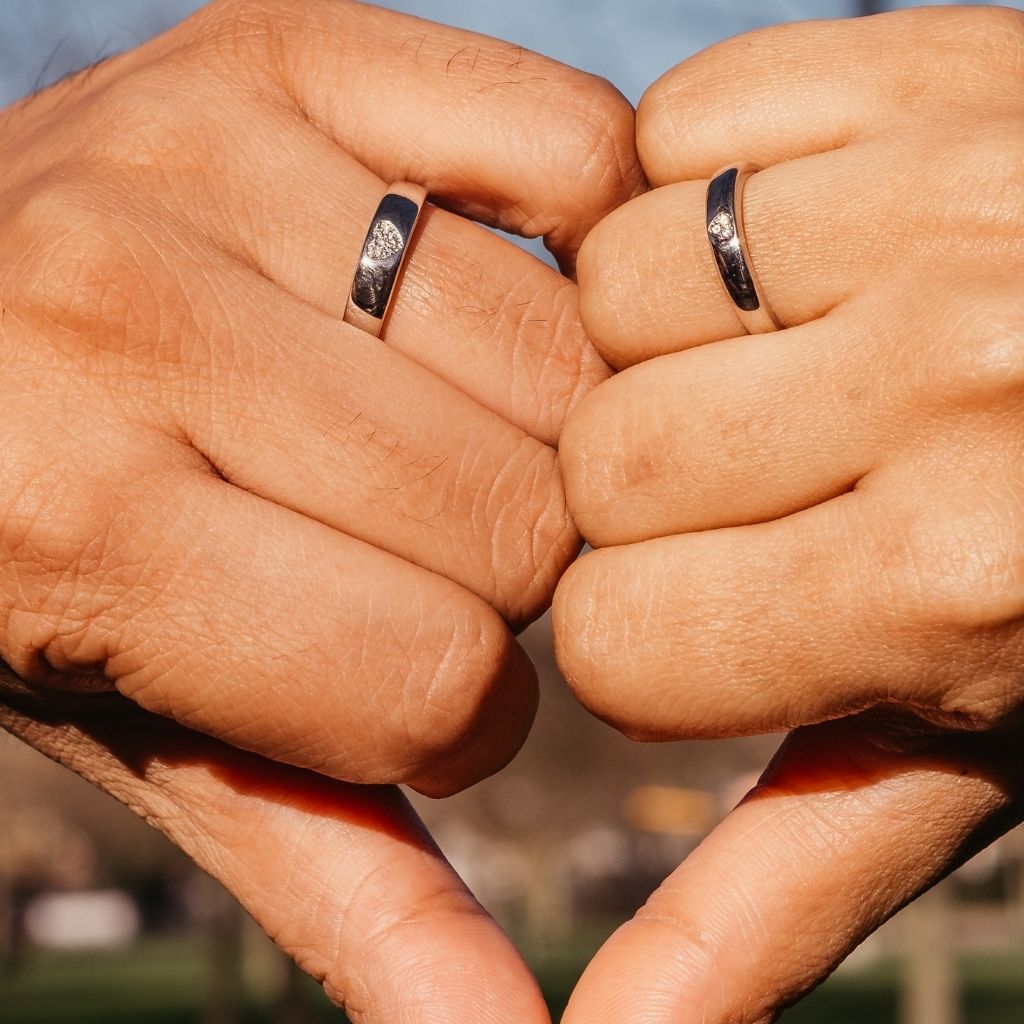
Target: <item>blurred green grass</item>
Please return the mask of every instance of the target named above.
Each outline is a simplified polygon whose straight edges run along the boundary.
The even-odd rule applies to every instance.
[[[203,1020],[202,1008],[207,987],[207,946],[194,938],[149,940],[124,951],[80,953],[31,952],[25,955],[15,973],[0,977],[0,1021],[7,1024],[196,1024]],[[899,965],[888,961],[863,971],[840,973],[802,1003],[785,1013],[786,1024],[808,1024],[825,1021],[831,1024],[897,1024]],[[1024,950],[1020,954],[968,958],[963,961],[965,1020],[970,1024],[1004,1024],[1024,1020]],[[531,958],[556,1020],[586,959],[587,951],[577,948],[561,954]],[[311,1024],[339,1021],[339,1013],[330,1006],[313,982],[303,988]],[[248,993],[243,1018],[245,1024],[270,1024],[274,1017],[267,994]]]

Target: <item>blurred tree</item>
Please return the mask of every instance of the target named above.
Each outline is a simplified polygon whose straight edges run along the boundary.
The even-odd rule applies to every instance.
[[[243,967],[243,931],[246,918],[239,904],[217,883],[204,877],[201,883],[204,889],[206,957],[206,983],[201,1024],[242,1024],[245,1004],[245,989]]]
[[[953,940],[954,919],[953,890],[949,882],[943,882],[922,896],[903,912],[902,927],[904,938],[904,964],[901,991],[900,1024],[959,1024],[962,1019],[960,982]]]

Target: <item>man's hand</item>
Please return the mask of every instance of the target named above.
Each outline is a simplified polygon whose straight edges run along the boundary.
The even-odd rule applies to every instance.
[[[354,788],[344,783],[407,783],[429,794],[449,793],[499,769],[518,748],[535,711],[535,676],[509,629],[539,615],[579,544],[565,505],[553,446],[575,401],[608,373],[582,333],[573,283],[458,212],[523,235],[543,235],[568,268],[587,229],[642,187],[629,105],[604,82],[494,40],[342,0],[221,0],[165,36],[12,107],[0,125],[0,654],[4,661],[0,723],[133,805],[232,889],[258,920],[360,1020],[542,1020],[543,1006],[517,955],[460,884],[395,791]],[[427,209],[382,343],[341,322],[363,235],[387,184],[403,179],[424,185],[438,205]]]
[[[992,8],[939,8],[861,20],[784,26],[726,42],[677,67],[649,91],[638,112],[638,150],[654,190],[611,215],[586,240],[578,262],[584,323],[603,356],[626,371],[594,390],[569,418],[560,448],[569,504],[583,535],[599,549],[569,569],[555,598],[555,626],[561,664],[583,703],[633,737],[651,739],[732,736],[798,727],[755,791],[598,955],[574,996],[567,1022],[742,1024],[766,1020],[818,982],[880,921],[1024,814],[1024,629],[1024,299],[1024,14]],[[720,167],[744,160],[764,166],[746,188],[747,241],[765,293],[787,329],[746,338],[719,281],[705,232],[706,182]]]

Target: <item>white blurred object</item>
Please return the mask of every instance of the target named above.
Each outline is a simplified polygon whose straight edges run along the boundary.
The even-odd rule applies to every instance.
[[[50,893],[35,898],[28,904],[25,914],[25,930],[31,942],[39,946],[54,948],[116,947],[130,943],[139,933],[141,922],[136,904],[127,893],[119,890],[100,890],[71,893]]]

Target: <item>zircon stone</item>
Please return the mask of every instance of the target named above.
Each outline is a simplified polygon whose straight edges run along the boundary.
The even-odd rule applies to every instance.
[[[401,251],[404,241],[401,233],[391,221],[383,220],[375,224],[372,233],[365,250],[366,256],[375,261],[388,259]]]
[[[720,210],[712,220],[708,227],[708,232],[715,238],[722,241],[731,240],[736,234],[735,224],[731,215],[726,210]]]

